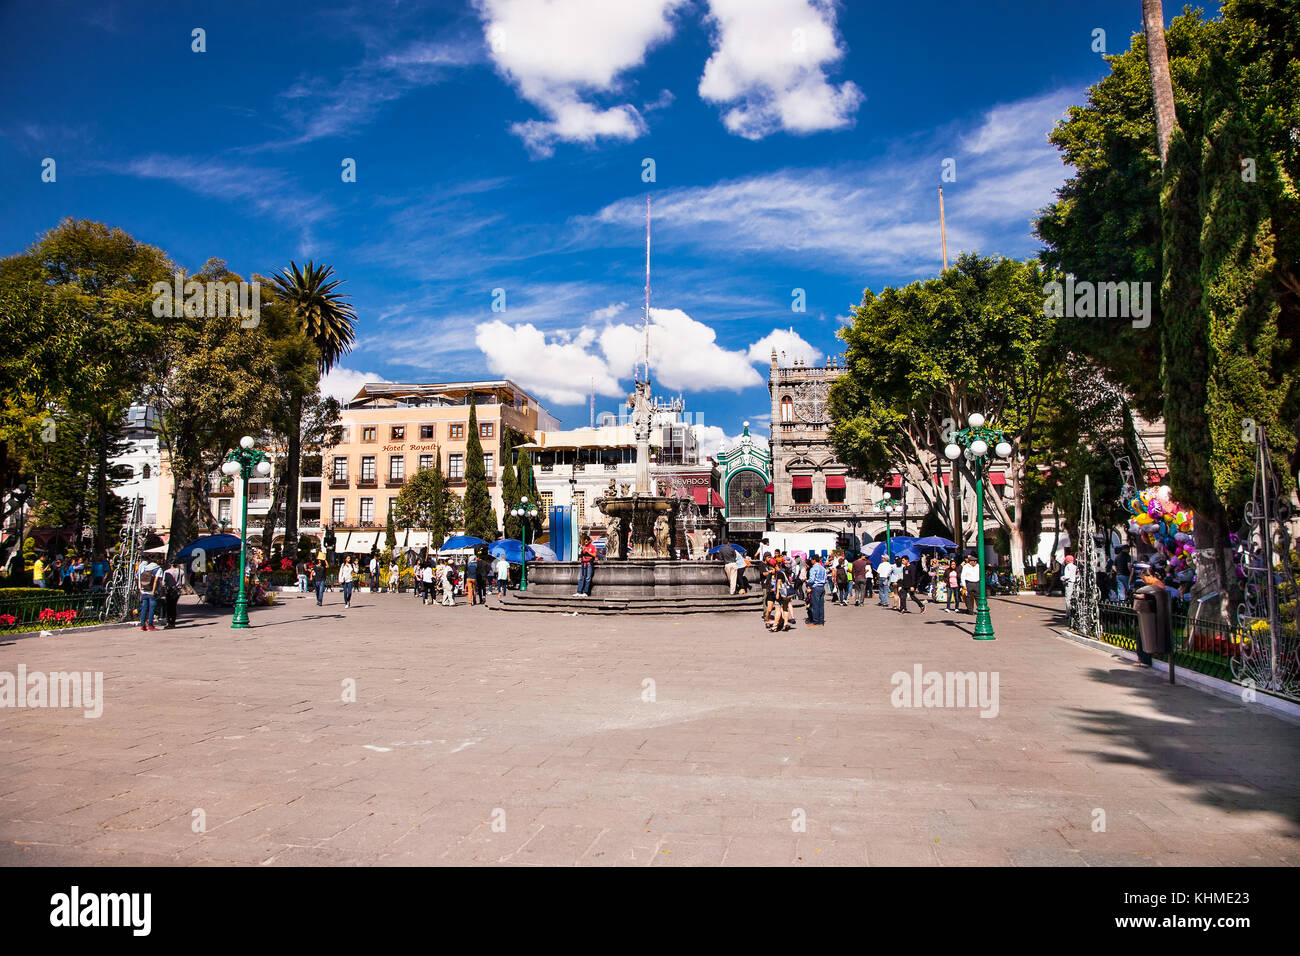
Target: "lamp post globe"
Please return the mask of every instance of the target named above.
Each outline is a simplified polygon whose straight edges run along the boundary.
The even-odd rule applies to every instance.
[[[976,439],[971,443],[970,448],[973,455],[980,458],[984,457],[988,451],[988,446],[986,442],[981,439]]]
[[[996,444],[995,451],[998,457],[1005,458],[1011,457],[1012,447],[1007,441],[1003,441]]]
[[[971,428],[980,428],[985,424],[986,418],[980,413],[976,412],[971,414],[968,419],[968,423]]]
[[[255,443],[254,439],[250,436],[245,436],[241,438],[240,443],[241,448],[248,450],[252,449]]]
[[[949,443],[945,449],[945,457],[951,460],[954,460],[961,456],[962,450],[960,446],[955,443]]]

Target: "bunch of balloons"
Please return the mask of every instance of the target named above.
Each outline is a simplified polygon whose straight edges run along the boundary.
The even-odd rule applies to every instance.
[[[1169,557],[1171,570],[1178,571],[1191,566],[1195,547],[1193,535],[1193,512],[1174,500],[1167,485],[1156,488],[1146,489],[1124,503],[1126,509],[1133,516],[1129,522],[1129,531],[1145,538],[1157,549]]]

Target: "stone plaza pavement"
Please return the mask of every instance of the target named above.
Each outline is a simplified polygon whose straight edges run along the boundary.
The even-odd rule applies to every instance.
[[[770,635],[755,614],[633,618],[492,613],[481,607],[423,607],[411,596],[358,593],[349,611],[333,593],[323,608],[297,597],[253,613],[254,628],[232,632],[225,617],[192,618],[173,632],[116,628],[0,642],[0,672],[103,671],[103,716],[87,719],[81,709],[0,709],[0,865],[148,864],[949,865],[1287,865],[1300,861],[1300,728],[1255,709],[1179,685],[1053,634],[1060,602],[1024,597],[992,601],[997,641],[971,640],[972,618],[930,610],[904,617],[874,606],[827,609],[828,626]],[[894,707],[892,675],[925,671],[998,673],[997,716],[969,707]]]

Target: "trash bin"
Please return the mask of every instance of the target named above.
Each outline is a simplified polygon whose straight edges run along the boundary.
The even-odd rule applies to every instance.
[[[1170,603],[1168,592],[1162,587],[1156,587],[1148,585],[1138,589],[1134,596],[1134,607],[1137,614],[1139,634],[1139,646],[1142,652],[1152,655],[1169,653],[1171,643],[1171,626]]]

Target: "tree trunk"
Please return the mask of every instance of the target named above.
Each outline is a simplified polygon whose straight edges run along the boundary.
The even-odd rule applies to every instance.
[[[1166,42],[1162,4],[1161,0],[1142,0],[1142,13],[1147,45],[1147,56],[1151,79],[1159,155],[1163,169],[1167,161],[1172,134],[1177,123]]]
[[[262,535],[262,548],[265,558],[269,560],[272,552],[275,526],[278,522],[281,504],[281,482],[277,480],[271,483],[271,499],[267,514],[264,520]],[[288,539],[286,533],[285,546],[281,553],[288,557],[287,549]],[[293,553],[296,559],[296,548]]]
[[[192,540],[192,523],[191,516],[194,510],[194,499],[192,478],[173,474],[173,496],[168,547],[168,559],[172,558],[180,547]]]
[[[296,393],[291,398],[291,419],[289,431],[285,475],[288,486],[285,495],[285,538],[284,553],[297,555],[299,512],[299,499],[301,464],[301,438],[303,397]],[[324,474],[324,461],[322,457],[322,479]],[[322,499],[322,510],[325,503]]]
[[[109,488],[108,483],[108,439],[106,430],[99,424],[95,441],[96,465],[95,487],[96,501],[96,512],[94,546],[96,552],[106,550],[108,538],[107,517]]]

